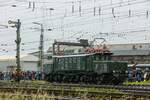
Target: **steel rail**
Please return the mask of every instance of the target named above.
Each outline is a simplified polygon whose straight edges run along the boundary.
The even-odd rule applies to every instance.
[[[56,96],[62,95],[64,96],[68,96],[70,95],[76,97],[80,96],[84,94],[88,95],[86,96],[92,96],[90,97],[97,96],[102,96],[106,95],[107,96],[111,96],[113,98],[120,98],[124,96],[127,97],[127,96],[132,97],[138,98],[145,97],[150,99],[150,94],[149,94],[150,92],[146,93],[148,92],[142,91],[143,92],[136,91],[130,92],[132,91],[128,91],[128,93],[124,92],[126,93],[121,92],[123,93],[120,92],[116,93],[117,92],[112,92],[108,93],[110,92],[94,91],[88,91],[78,90],[64,89],[56,88],[58,89],[54,88],[49,89],[45,88],[33,88],[29,87],[31,88],[24,87],[20,88],[22,87],[12,87],[10,88],[6,87],[8,88],[2,87],[4,88],[0,88],[1,93],[3,90],[3,92],[14,93],[17,91],[23,92],[24,94],[24,92],[28,94],[32,94],[43,93],[50,94],[48,95],[54,94]]]
[[[148,86],[142,85],[93,85],[89,84],[91,85],[85,84],[72,84],[58,83],[53,83],[39,84],[25,83],[21,84],[23,83],[16,83],[18,84],[14,83],[1,83],[0,81],[0,87],[32,87],[30,88],[35,87],[40,88],[55,87],[62,87],[66,89],[69,89],[73,87],[76,88],[76,87],[79,88],[77,87],[82,88],[101,88],[112,89],[127,90],[139,90],[150,91],[150,86],[146,85]]]

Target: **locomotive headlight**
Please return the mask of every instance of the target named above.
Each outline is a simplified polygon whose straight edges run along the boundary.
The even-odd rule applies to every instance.
[[[114,71],[113,69],[113,73],[116,73],[115,69]]]

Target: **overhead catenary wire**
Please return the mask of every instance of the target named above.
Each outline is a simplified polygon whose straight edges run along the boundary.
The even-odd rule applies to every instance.
[[[102,10],[106,10],[114,8],[122,7],[127,6],[129,6],[128,2],[124,2],[124,5],[120,6],[120,3],[116,3],[112,4],[115,6],[109,5],[111,4],[102,6],[101,7]],[[129,4],[131,5],[143,3],[149,2],[150,1],[144,0],[140,1],[142,0],[139,1],[140,0],[134,0],[130,1],[131,3]],[[43,10],[46,9],[44,10],[48,10],[51,8],[46,8],[36,7],[33,9],[37,9],[38,8]],[[84,11],[93,9],[91,8],[85,8],[87,9],[81,9]],[[62,15],[62,13],[58,14],[57,13],[57,17],[59,15]],[[18,6],[21,7],[28,7],[26,6]],[[69,12],[71,17],[71,14],[73,16],[75,16],[70,13],[72,12]],[[78,11],[77,11],[73,13],[78,13]],[[133,1],[137,1],[139,2],[132,2]],[[107,8],[104,7],[109,7]],[[98,5],[98,7],[99,7],[99,6]]]
[[[145,30],[145,28],[150,28],[150,26],[147,27],[139,27],[138,29],[140,29],[140,30],[137,30],[137,29],[126,29],[126,30],[118,30],[118,31],[116,31],[115,33],[118,33],[119,34],[120,33],[121,34],[121,33],[124,34],[125,33],[141,32],[141,31],[147,31],[147,30]],[[30,42],[23,42],[23,43],[21,43],[21,45],[29,45],[29,44],[33,44],[33,43],[39,43],[39,41],[30,41]],[[1,45],[0,46],[7,47],[7,46],[14,46],[15,45],[15,43],[12,44],[9,44],[9,43],[0,43]],[[72,38],[74,36],[78,34],[84,33],[80,31],[80,32],[78,32],[71,35],[71,36],[69,36],[68,38]],[[46,39],[46,40],[44,40],[46,43],[47,41],[52,41],[52,39]],[[109,34],[111,34],[110,32]],[[118,33],[118,32],[120,32]]]
[[[129,17],[131,17],[131,14],[128,14],[128,12],[126,11],[121,13],[119,12],[115,12],[115,15],[117,15],[118,17],[121,17],[125,15],[121,15],[121,14],[125,14],[128,15]],[[149,12],[148,10],[140,11],[138,10],[138,11],[131,11],[134,12],[134,14],[138,14],[139,13],[147,15],[147,12]],[[91,15],[88,15],[88,16],[78,17],[78,20],[81,20],[84,19],[85,20],[86,18],[85,17],[87,17],[89,19]],[[105,15],[111,15],[112,13],[103,13],[103,14],[101,14],[101,16],[105,16]],[[59,18],[55,18],[50,20],[58,20]],[[28,22],[25,23],[24,24],[27,24]],[[92,18],[95,18],[95,17],[92,17]],[[40,20],[37,20],[37,21],[40,21]],[[98,14],[97,16],[99,16]],[[104,17],[103,18],[105,19]],[[120,14],[118,15],[118,14]],[[29,22],[30,23],[30,21]],[[147,11],[147,12],[146,11]],[[38,18],[37,19],[38,19]]]
[[[137,0],[133,0],[135,1]],[[103,10],[105,10],[104,8]],[[137,2],[136,1],[136,3],[137,3]],[[131,4],[130,3],[130,5],[131,5]]]
[[[139,15],[138,14],[138,16],[139,16]]]
[[[96,9],[97,12],[100,11],[100,13],[96,13],[95,11],[95,17],[89,18],[88,19],[89,15],[88,14],[90,14],[94,12],[90,10],[94,10],[93,9],[93,8],[89,10],[88,10],[87,15],[88,16],[83,16],[83,14],[80,18],[78,15],[79,14],[75,14],[78,12],[74,12],[74,13],[73,15],[71,11],[71,13],[69,12],[68,11],[67,17],[64,18],[72,17],[71,18],[75,17],[73,18],[78,18],[78,20],[70,22],[65,23],[65,21],[61,26],[61,27],[66,28],[66,27],[71,28],[73,23],[74,25],[72,26],[78,27],[76,26],[84,25],[88,24],[88,21],[90,20],[89,24],[90,22],[90,24],[93,23],[92,21],[94,21],[95,24],[96,23],[101,23],[101,21],[99,17],[97,16],[99,15],[104,16],[104,23],[107,22],[113,22],[110,20],[108,20],[113,18],[109,16],[109,18],[106,14],[106,18],[101,11],[104,11],[102,10],[104,9],[99,6],[97,6],[97,8],[101,8],[101,10],[98,10]],[[125,12],[125,14],[121,13],[123,14],[120,14],[117,16],[117,12],[115,7],[114,10],[115,17],[116,15],[117,17],[116,16],[116,21],[119,20],[125,19],[130,17],[129,16],[129,14],[131,18],[134,17],[136,17],[141,16],[143,18],[142,16],[146,16],[147,17],[144,17],[148,19],[148,15],[149,16],[147,12],[149,12],[148,10],[144,10],[141,12],[139,11],[135,12],[135,15],[134,12],[135,11],[131,10],[132,13],[130,14]],[[32,20],[33,19],[31,19],[30,18],[28,22],[23,24],[24,26],[27,25],[31,24]],[[60,26],[56,24],[54,27],[54,32],[55,30],[56,29],[60,29]],[[23,31],[24,33],[27,29],[25,26],[23,29]],[[60,14],[56,20],[60,18],[61,18]],[[37,9],[36,8],[37,7],[39,6],[36,6],[35,5],[35,10],[39,10]],[[107,10],[110,10],[111,12],[112,6],[109,7],[111,8]],[[53,17],[54,18],[58,13],[56,14],[54,14]],[[39,21],[41,20],[37,20],[39,19],[34,18],[35,20]],[[110,13],[107,15],[113,14],[113,12],[111,13]],[[91,12],[89,13],[88,13],[89,11]],[[42,18],[43,17],[39,18],[42,19]],[[115,22],[113,19],[114,23],[115,23]],[[23,10],[22,13],[24,12]],[[26,38],[29,36],[25,37]],[[126,16],[127,14],[128,16]],[[18,7],[19,9],[19,6]],[[25,10],[26,12],[26,9]],[[32,12],[32,9],[31,10]],[[82,10],[83,12],[83,9]],[[63,15],[64,17],[64,14]],[[45,19],[46,21],[46,18]],[[82,20],[83,19],[85,20]]]
[[[57,20],[57,19],[60,19],[60,17],[59,18],[54,18],[50,20]],[[38,18],[42,18],[42,16]],[[85,16],[81,16],[81,18]],[[93,12],[91,11],[92,14]],[[79,18],[78,16],[77,18]],[[72,15],[70,17],[71,17]],[[115,13],[116,14],[116,13]],[[62,17],[61,18],[62,18]]]
[[[63,27],[68,28],[72,27],[76,27],[76,25],[80,26],[81,25],[85,25],[93,23],[100,23],[98,20],[100,19],[98,18],[94,19],[90,19],[78,22],[73,22],[66,24],[63,25]],[[121,20],[129,18],[128,13],[127,15],[119,16],[118,20]],[[111,21],[113,20],[109,21],[108,20],[111,19],[113,18],[112,17],[109,17],[101,19],[104,21],[103,22],[103,23],[108,22],[113,22]],[[138,14],[137,12],[137,14],[130,16],[132,17],[136,17],[145,16],[145,13]],[[58,26],[57,28],[56,26],[52,29],[58,29],[61,27]],[[106,20],[107,20],[108,21],[106,21],[103,20]]]

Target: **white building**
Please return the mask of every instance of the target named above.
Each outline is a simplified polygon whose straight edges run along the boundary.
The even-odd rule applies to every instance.
[[[23,71],[38,71],[38,67],[37,66],[38,62],[38,58],[36,56],[30,55],[21,55],[20,59],[21,69]],[[14,70],[16,67],[16,60],[15,56],[0,56],[0,71],[7,71]]]

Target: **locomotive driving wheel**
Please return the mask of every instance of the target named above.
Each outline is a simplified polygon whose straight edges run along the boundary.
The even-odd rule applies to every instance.
[[[82,75],[81,77],[80,75],[80,81],[81,83],[85,83],[86,77],[86,75]]]
[[[96,78],[96,82],[98,85],[102,84],[104,79],[104,75],[98,75]]]

